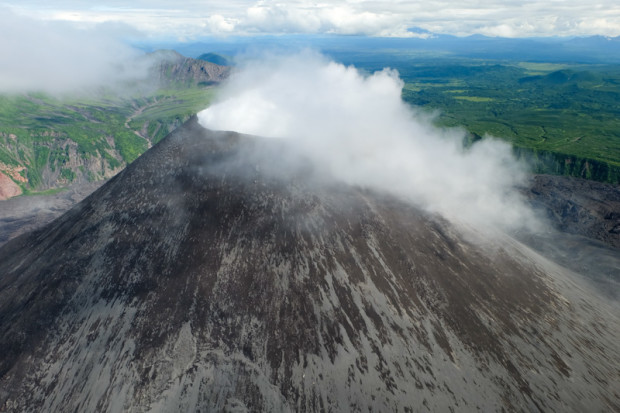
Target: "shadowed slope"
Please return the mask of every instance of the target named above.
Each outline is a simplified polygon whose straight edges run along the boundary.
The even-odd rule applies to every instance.
[[[389,196],[335,182],[316,172],[282,142],[202,129],[193,118],[62,217],[37,232],[16,238],[0,249],[0,408],[6,410],[105,411],[350,411],[543,410],[618,410],[620,322],[608,302],[575,281],[569,272],[540,257],[512,239],[498,235],[493,245],[473,242],[447,222]]]

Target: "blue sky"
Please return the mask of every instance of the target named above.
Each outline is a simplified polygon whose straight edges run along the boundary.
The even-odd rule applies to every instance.
[[[505,0],[466,0],[390,1],[340,0],[325,2],[309,0],[277,1],[231,0],[198,1],[128,0],[107,0],[94,2],[77,0],[52,1],[34,0],[0,0],[0,6],[4,6],[16,14],[42,20],[69,21],[83,25],[98,23],[121,23],[129,31],[134,30],[136,35],[153,38],[166,38],[189,41],[207,36],[274,34],[286,33],[362,35],[392,37],[421,36],[408,29],[420,28],[431,32],[461,36],[476,34],[502,37],[620,35],[620,2],[607,0],[592,2],[580,0]]]

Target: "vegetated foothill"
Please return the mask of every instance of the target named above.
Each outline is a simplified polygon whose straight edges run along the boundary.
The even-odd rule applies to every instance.
[[[65,186],[73,182],[94,181],[111,177],[199,110],[207,106],[212,96],[211,86],[227,76],[229,69],[207,62],[186,58],[174,52],[158,52],[160,60],[151,69],[151,74],[146,86],[135,88],[136,92],[120,95],[111,91],[101,91],[84,96],[59,98],[41,93],[29,93],[14,95],[0,95],[0,172],[14,181],[24,193],[29,193]]]

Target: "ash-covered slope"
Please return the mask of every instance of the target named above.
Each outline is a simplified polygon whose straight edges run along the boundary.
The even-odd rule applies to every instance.
[[[62,217],[42,229],[13,240],[0,249],[0,411],[466,411],[611,411],[620,409],[620,324],[617,307],[584,286],[572,274],[539,256],[517,242],[499,235],[491,242],[474,242],[475,233],[464,235],[447,222],[386,195],[330,181],[290,153],[283,142],[201,129],[195,117]]]

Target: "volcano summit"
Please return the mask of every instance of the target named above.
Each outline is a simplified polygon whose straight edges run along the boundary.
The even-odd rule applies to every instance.
[[[541,256],[506,235],[495,235],[491,245],[480,235],[379,191],[345,184],[317,172],[282,141],[203,129],[194,117],[70,211],[40,230],[15,238],[0,249],[0,411],[302,411],[620,411],[620,322],[617,304],[594,291],[575,274]]]

